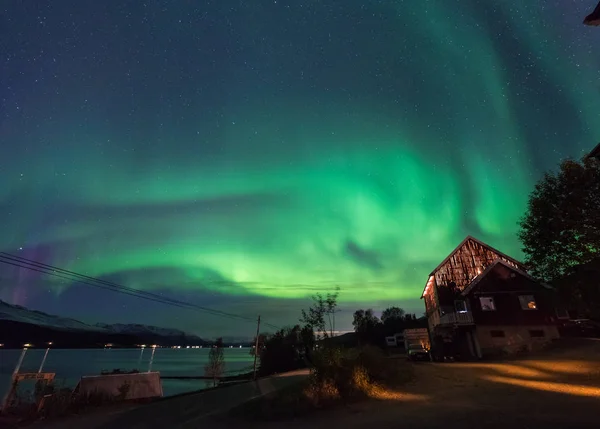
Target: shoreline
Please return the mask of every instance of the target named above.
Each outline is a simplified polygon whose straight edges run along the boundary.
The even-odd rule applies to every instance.
[[[243,380],[249,380],[253,378],[253,371],[249,372],[246,372],[229,376],[225,376],[218,378],[220,382],[225,382]],[[163,380],[212,380],[214,377],[202,376],[163,376],[161,375],[160,379]]]

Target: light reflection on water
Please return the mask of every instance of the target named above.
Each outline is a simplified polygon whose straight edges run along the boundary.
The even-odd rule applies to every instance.
[[[64,349],[51,349],[44,366],[44,372],[55,372],[57,384],[63,384],[68,387],[74,387],[82,375],[98,375],[104,370],[112,371],[114,369],[147,371],[152,350],[148,348],[144,350],[140,361],[140,349],[82,349],[78,350]],[[152,367],[152,371],[159,371],[162,376],[200,376],[204,374],[204,367],[208,361],[209,348],[197,349],[159,349],[155,353]],[[226,375],[232,375],[250,370],[253,363],[253,358],[249,353],[249,348],[224,348],[226,368]],[[22,350],[0,350],[0,399],[5,394],[9,386],[11,376]],[[165,397],[173,395],[205,388],[206,384],[204,380],[162,380]],[[29,349],[26,354],[20,372],[37,372],[45,351],[44,349]]]

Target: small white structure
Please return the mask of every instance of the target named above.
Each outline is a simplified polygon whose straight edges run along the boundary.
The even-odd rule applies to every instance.
[[[83,395],[99,393],[115,397],[120,397],[124,400],[163,397],[162,385],[159,372],[145,372],[143,373],[121,374],[114,374],[94,376],[83,376],[80,381],[76,391]]]
[[[403,333],[397,333],[392,336],[389,336],[385,337],[387,347],[400,347],[404,345],[404,337]]]

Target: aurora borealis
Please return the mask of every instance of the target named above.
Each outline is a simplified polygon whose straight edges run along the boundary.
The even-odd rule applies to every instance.
[[[600,140],[600,31],[580,24],[595,2],[492,0],[443,1],[423,0],[283,0],[147,1],[66,1],[7,2],[0,14],[1,101],[0,114],[0,250],[125,285],[253,317],[258,313],[275,325],[295,323],[308,295],[341,287],[340,329],[349,329],[353,309],[397,305],[420,314],[424,309],[419,297],[430,270],[469,233],[520,259],[517,224],[535,180],[565,157],[579,157]],[[251,333],[254,327],[93,289],[0,265],[0,298],[10,302],[91,321],[149,323],[184,328],[201,335]]]

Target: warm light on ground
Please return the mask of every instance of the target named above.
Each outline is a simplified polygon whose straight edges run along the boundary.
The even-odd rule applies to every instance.
[[[536,361],[525,361],[521,364],[531,367],[550,372],[568,374],[587,374],[595,371],[600,373],[600,368],[597,363],[593,363],[584,361],[553,361],[551,362],[534,360]]]
[[[405,392],[397,391],[392,390],[380,387],[374,387],[369,393],[369,397],[380,400],[407,401],[426,401],[429,397],[425,395],[415,394]]]
[[[525,380],[506,377],[492,376],[483,376],[482,379],[498,383],[506,384],[538,390],[579,396],[594,397],[600,397],[600,388],[581,385],[559,383],[543,381]]]
[[[514,364],[463,364],[463,368],[468,368],[484,370],[490,370],[507,375],[517,377],[540,378],[549,378],[554,377],[547,373],[534,369]]]
[[[551,361],[531,360],[525,360],[512,363],[462,363],[459,368],[471,370],[492,371],[506,376],[543,379],[556,378],[562,375],[588,374],[600,371],[598,364],[586,361],[564,360]]]

